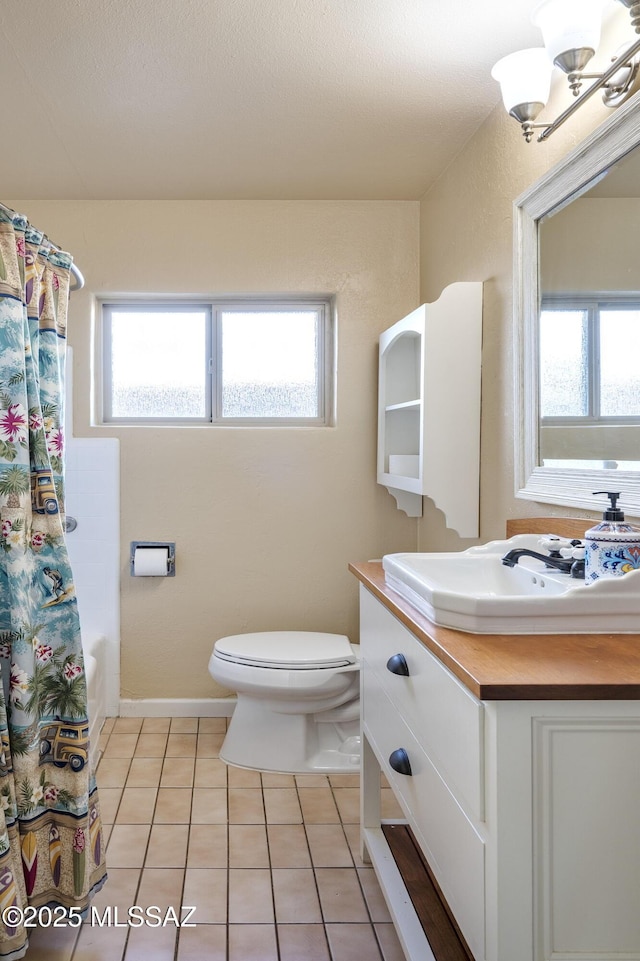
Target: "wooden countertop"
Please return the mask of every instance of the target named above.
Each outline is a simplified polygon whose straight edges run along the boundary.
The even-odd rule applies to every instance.
[[[349,570],[478,698],[484,700],[521,700],[640,699],[640,634],[590,634],[516,635],[474,634],[436,626],[386,584],[382,564],[378,562],[349,563]]]

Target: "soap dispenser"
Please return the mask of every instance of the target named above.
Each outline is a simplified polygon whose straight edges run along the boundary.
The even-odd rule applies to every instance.
[[[610,500],[610,507],[604,512],[602,522],[586,531],[584,537],[586,549],[585,562],[585,583],[590,584],[604,577],[620,576],[634,569],[640,569],[640,528],[625,521],[624,513],[616,506],[621,493],[600,491],[593,494],[605,494]]]

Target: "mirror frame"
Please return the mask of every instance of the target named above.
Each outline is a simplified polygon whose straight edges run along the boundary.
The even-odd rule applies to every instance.
[[[615,475],[614,489],[622,491],[621,506],[627,515],[640,516],[640,471],[622,471],[548,468],[539,466],[538,323],[540,295],[539,284],[539,221],[547,214],[558,211],[599,176],[604,175],[611,166],[640,144],[640,93],[635,95],[564,158],[514,201],[514,323],[515,451],[514,470],[515,497],[595,511],[599,508],[591,492],[610,489]]]

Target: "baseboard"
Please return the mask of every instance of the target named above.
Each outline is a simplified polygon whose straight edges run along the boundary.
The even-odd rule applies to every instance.
[[[230,698],[174,699],[120,699],[119,716],[124,717],[228,717],[232,715],[236,702],[235,696]]]

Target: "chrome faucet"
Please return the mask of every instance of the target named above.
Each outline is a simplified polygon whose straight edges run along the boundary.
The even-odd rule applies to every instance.
[[[526,548],[512,549],[502,557],[502,564],[511,567],[515,567],[521,557],[528,556],[543,561],[546,567],[566,573],[575,578],[583,579],[585,575],[585,563],[583,558],[567,557],[562,557],[558,551],[553,551],[547,555]],[[581,541],[571,541],[573,547],[581,545]]]

